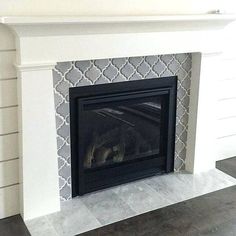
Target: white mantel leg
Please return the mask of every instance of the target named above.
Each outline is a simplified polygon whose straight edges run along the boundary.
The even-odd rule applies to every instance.
[[[189,125],[187,144],[186,169],[187,170],[195,173],[208,170],[214,168],[217,159],[216,144],[217,119],[216,115],[217,95],[216,87],[218,79],[220,75],[220,68],[221,53],[204,54],[196,53],[193,54],[192,69],[191,91],[190,98]]]
[[[42,66],[18,67],[18,88],[19,110],[19,132],[21,148],[20,153],[20,158],[21,162],[20,169],[21,199],[21,214],[25,220],[30,219],[60,210],[58,170],[57,153],[55,116],[53,111],[54,109],[53,83],[52,70],[53,65],[44,65]]]

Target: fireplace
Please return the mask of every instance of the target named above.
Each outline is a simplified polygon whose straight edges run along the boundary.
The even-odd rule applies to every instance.
[[[175,133],[177,76],[168,77],[155,79],[143,80],[100,85],[70,88],[70,117],[71,139],[72,183],[72,196],[82,195],[89,192],[157,174],[172,172],[174,168],[174,151]]]
[[[59,118],[55,120],[53,75],[52,71],[57,63],[77,61],[157,55],[163,55],[183,53],[192,53],[191,93],[189,97],[189,110],[183,119],[188,118],[188,131],[185,135],[186,139],[185,159],[176,158],[175,163],[179,160],[186,170],[193,173],[197,173],[214,168],[216,156],[216,140],[215,136],[216,118],[215,114],[217,97],[216,90],[211,88],[221,76],[220,72],[223,30],[226,25],[235,20],[235,16],[220,14],[201,14],[203,15],[150,16],[80,17],[1,17],[0,22],[14,31],[16,47],[16,63],[18,82],[18,97],[20,165],[20,171],[19,188],[21,213],[24,219],[30,219],[60,210],[60,197],[70,199],[70,158],[67,151],[69,146],[68,130],[69,117],[65,111],[65,117],[61,113],[62,126],[58,129]],[[67,93],[67,81],[61,72],[62,82],[61,93]],[[66,107],[68,100],[68,95],[64,98],[60,93],[57,98]],[[59,139],[56,131],[66,132],[66,139]],[[60,145],[60,153],[66,157],[58,159],[58,150],[57,141]],[[178,121],[178,111],[185,109],[182,105],[177,107],[177,123]],[[79,83],[90,82],[83,77]],[[176,133],[180,132],[177,126]],[[74,85],[72,80],[69,85]]]

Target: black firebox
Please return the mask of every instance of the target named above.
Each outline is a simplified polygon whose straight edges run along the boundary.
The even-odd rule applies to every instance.
[[[158,174],[172,172],[174,163],[175,126],[176,114],[176,102],[177,80],[176,76],[161,78],[132,81],[90,86],[70,88],[70,121],[71,143],[72,190],[73,197],[97,190],[146,177]]]

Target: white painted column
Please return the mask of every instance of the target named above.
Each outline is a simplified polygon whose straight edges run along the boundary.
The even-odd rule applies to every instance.
[[[220,68],[221,53],[212,53],[204,54],[196,53],[193,54],[192,69],[191,91],[190,98],[189,125],[187,144],[186,166],[186,170],[195,173],[208,170],[214,168],[217,157],[217,144],[216,140],[217,122],[216,108],[217,104],[217,82],[221,74]]]
[[[18,66],[18,88],[19,110],[19,119],[20,155],[20,184],[21,206],[21,211],[22,217],[26,220],[58,211],[60,210],[58,168],[57,155],[56,132],[55,115],[53,111],[54,109],[53,81],[52,72],[53,65],[38,65],[34,66]]]

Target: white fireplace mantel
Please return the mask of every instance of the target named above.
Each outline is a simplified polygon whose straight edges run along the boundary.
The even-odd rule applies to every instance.
[[[209,52],[220,51],[219,44],[223,35],[220,32],[224,27],[235,19],[235,15],[208,14],[206,15],[147,16],[95,17],[0,17],[0,23],[7,25],[16,33],[16,45],[18,52],[17,64],[22,65],[52,63],[61,61],[96,59],[116,57],[148,55],[157,54],[162,54],[188,52]]]
[[[223,39],[223,30],[226,25],[235,20],[234,15],[209,14],[205,15],[148,16],[91,17],[0,17],[0,23],[7,25],[15,34],[15,39],[17,51],[16,65],[18,72],[19,127],[20,136],[21,212],[25,219],[30,219],[60,210],[58,179],[56,132],[53,89],[52,69],[57,62],[66,61],[125,57],[183,53],[193,53],[192,80],[191,86],[186,165],[188,171],[197,172],[213,168],[216,159],[215,150],[215,109],[216,101],[214,83],[220,75],[219,70],[220,56]]]

